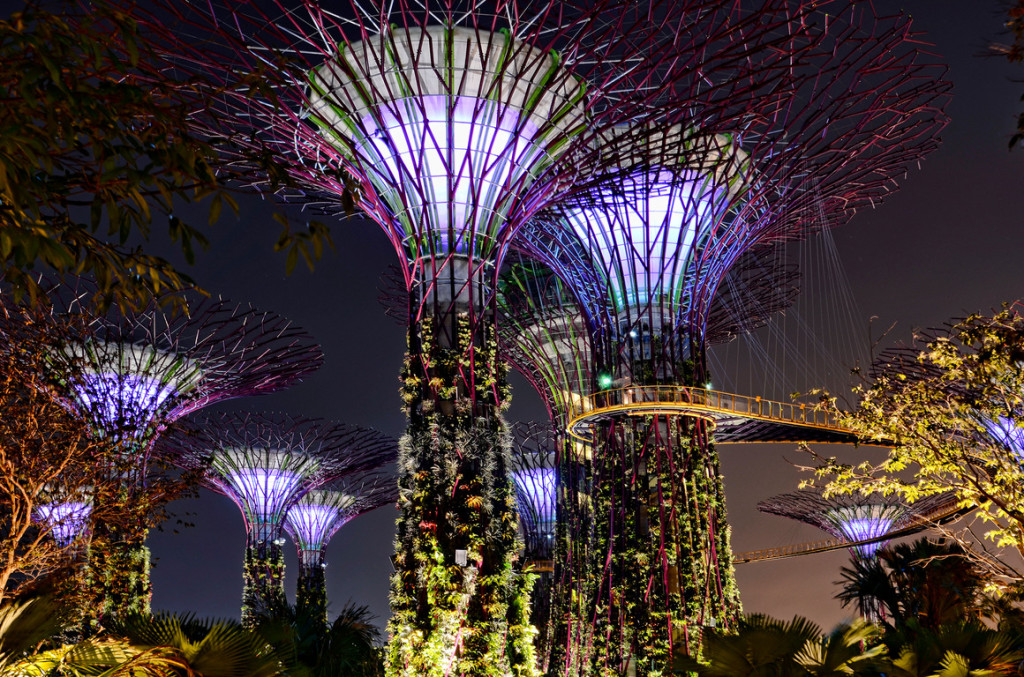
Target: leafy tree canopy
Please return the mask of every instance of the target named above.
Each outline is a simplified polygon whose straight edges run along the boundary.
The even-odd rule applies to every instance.
[[[225,205],[237,212],[237,204],[227,189],[231,176],[229,163],[221,160],[228,138],[206,138],[189,131],[191,115],[209,114],[203,100],[235,82],[218,84],[171,79],[131,18],[100,0],[79,11],[70,0],[65,0],[52,12],[33,2],[0,23],[0,272],[18,296],[39,294],[32,270],[93,275],[106,296],[116,289],[118,297],[130,300],[188,287],[188,278],[164,259],[148,253],[134,243],[147,240],[156,224],[166,223],[167,232],[191,264],[196,250],[208,244],[202,231],[177,217],[174,210],[185,202],[206,201],[210,226],[218,220]],[[321,223],[293,229],[282,215],[283,230],[274,249],[286,252],[289,271],[301,255],[310,268],[331,240]],[[272,154],[253,151],[274,187],[286,174],[275,168]]]
[[[837,408],[835,400],[827,398],[821,406],[829,409],[864,442],[891,447],[884,461],[847,465],[819,457],[818,477],[826,482],[826,495],[856,492],[896,494],[911,502],[930,495],[953,492],[964,509],[975,509],[988,526],[987,536],[1000,546],[1012,546],[1024,553],[1024,370],[1024,319],[1018,306],[1008,306],[991,316],[974,314],[943,329],[918,338],[915,347],[890,353],[874,366],[870,379],[855,391],[860,401],[851,413]]]

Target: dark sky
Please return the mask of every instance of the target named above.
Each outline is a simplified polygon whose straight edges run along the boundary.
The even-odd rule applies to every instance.
[[[943,146],[910,175],[902,190],[877,210],[860,214],[834,234],[838,249],[862,314],[852,331],[866,330],[868,316],[878,316],[876,327],[899,321],[895,334],[906,337],[912,327],[933,325],[966,311],[989,308],[1024,294],[1019,261],[1024,251],[1024,219],[1019,206],[1024,180],[1024,149],[1011,153],[1006,149],[1024,87],[1011,79],[1024,77],[1024,65],[1015,69],[1000,59],[976,57],[1003,26],[999,0],[875,0],[879,9],[905,8],[950,66],[955,89]],[[405,330],[385,317],[377,301],[378,276],[396,257],[378,225],[355,220],[333,224],[337,253],[329,253],[312,274],[302,269],[285,277],[283,257],[270,252],[277,230],[269,203],[245,201],[240,220],[225,219],[212,231],[212,246],[189,271],[204,288],[227,298],[282,313],[311,332],[325,346],[326,367],[290,391],[221,407],[275,410],[372,426],[398,437],[406,425],[397,392]],[[241,513],[228,499],[204,492],[200,499],[181,502],[173,508],[197,524],[194,528],[153,534],[150,543],[156,562],[153,574],[155,609],[194,612],[203,617],[238,617],[244,535]],[[738,445],[720,447],[735,551],[823,539],[823,534],[790,521],[757,513],[754,506],[761,498],[795,489],[799,476],[786,460],[798,457],[790,445]],[[845,552],[738,566],[744,609],[788,617],[798,613],[827,626],[849,615],[832,598]],[[327,550],[328,596],[335,612],[348,600],[367,605],[385,623],[395,511],[388,507],[357,519],[338,532]],[[537,397],[516,377],[511,420],[543,416]],[[295,556],[291,545],[287,546],[289,594],[295,583]],[[857,456],[870,451],[827,449]],[[0,6],[8,10],[17,3],[0,0]],[[804,390],[819,383],[797,382]]]

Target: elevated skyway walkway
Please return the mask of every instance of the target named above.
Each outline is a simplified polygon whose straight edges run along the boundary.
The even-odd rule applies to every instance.
[[[633,386],[599,391],[580,400],[579,408],[573,412],[568,430],[573,437],[581,441],[590,442],[592,426],[601,421],[622,416],[643,416],[665,414],[680,414],[698,417],[709,421],[715,427],[715,440],[718,444],[768,442],[807,442],[851,444],[857,442],[853,432],[842,427],[832,415],[807,404],[778,402],[762,398],[732,394],[705,388],[661,385],[657,386]]]

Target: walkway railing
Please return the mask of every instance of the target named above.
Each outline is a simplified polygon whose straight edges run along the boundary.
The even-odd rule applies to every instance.
[[[813,405],[779,402],[757,397],[739,395],[703,388],[680,386],[631,386],[622,388],[599,391],[583,399],[581,408],[573,412],[569,428],[571,435],[584,440],[588,428],[596,420],[616,414],[641,415],[660,413],[688,413],[713,419],[717,416],[735,416],[843,432],[847,432],[829,412],[818,410]]]

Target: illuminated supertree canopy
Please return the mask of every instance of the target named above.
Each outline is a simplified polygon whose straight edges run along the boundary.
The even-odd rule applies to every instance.
[[[872,558],[891,538],[892,534],[905,535],[928,528],[931,524],[928,518],[947,513],[955,506],[955,497],[943,494],[930,496],[908,504],[897,496],[851,494],[826,498],[817,490],[805,490],[798,492],[779,495],[760,502],[757,507],[762,512],[786,517],[815,526],[841,540],[852,544],[850,549],[854,556],[866,559]]]
[[[57,398],[88,425],[94,436],[117,442],[118,458],[110,473],[122,481],[120,494],[101,499],[144,511],[147,503],[136,496],[143,485],[152,446],[164,428],[183,415],[222,400],[276,391],[293,384],[322,365],[322,351],[309,335],[280,316],[243,305],[186,295],[182,304],[169,304],[165,298],[138,309],[101,308],[96,304],[95,289],[87,280],[74,280],[45,287],[52,306],[43,314],[27,308],[20,320],[8,322],[4,331],[30,333],[48,347],[47,377]],[[89,566],[106,572],[96,576],[102,614],[147,610],[151,591],[145,545],[147,515],[142,514],[115,529],[98,520],[89,554]],[[124,525],[138,523],[133,530]]]
[[[504,674],[532,662],[525,623],[496,616],[516,583],[505,571],[514,551],[510,487],[505,468],[500,408],[508,395],[493,333],[493,283],[511,235],[540,208],[615,168],[608,162],[635,139],[610,133],[618,124],[646,119],[658,107],[676,105],[674,82],[693,70],[692,41],[704,46],[705,34],[690,21],[704,10],[668,1],[522,4],[461,2],[372,6],[358,2],[329,11],[308,0],[276,17],[261,10],[276,3],[161,3],[178,35],[170,35],[153,16],[141,18],[179,71],[211,73],[225,80],[259,73],[268,96],[222,97],[212,105],[234,116],[234,139],[252,138],[276,148],[289,173],[307,189],[291,196],[314,208],[340,212],[355,185],[358,205],[384,228],[399,253],[412,303],[405,395],[410,417],[409,442],[400,465],[402,491],[412,498],[402,502],[389,670],[420,673],[440,664],[463,674],[492,669]],[[432,575],[421,562],[444,562],[452,584],[470,594],[469,606],[428,593]],[[746,68],[746,55],[698,49],[704,68]],[[760,23],[750,19],[732,32],[735,46],[760,34]],[[475,584],[453,568],[461,551],[473,562]],[[426,646],[447,647],[453,657],[427,657]],[[712,12],[730,13],[716,3],[706,3]],[[439,475],[426,470],[438,466],[453,471]],[[435,525],[436,533],[424,534],[421,524]],[[458,630],[471,621],[473,633]]]
[[[510,463],[511,473],[515,487],[517,508],[525,542],[525,562],[547,563],[551,558],[554,541],[556,516],[556,458],[558,454],[558,441],[550,425],[519,423],[513,426],[514,443]]]
[[[324,575],[326,546],[336,532],[357,516],[386,505],[395,503],[397,499],[397,487],[394,475],[376,470],[350,474],[327,485],[306,493],[287,510],[284,526],[298,549],[299,566],[296,605],[327,620],[326,584]],[[397,452],[395,448],[386,462],[393,462]]]
[[[242,613],[243,622],[252,623],[256,615],[284,603],[283,529],[287,513],[306,493],[333,479],[374,468],[394,461],[395,443],[391,438],[371,429],[275,414],[223,414],[197,417],[171,430],[160,440],[159,449],[162,455],[185,467],[206,467],[206,485],[231,499],[242,512],[247,532]]]
[[[84,495],[66,500],[54,500],[37,506],[34,512],[34,519],[46,525],[55,541],[62,547],[68,547],[85,537],[88,531],[90,517],[92,510],[92,498]]]

